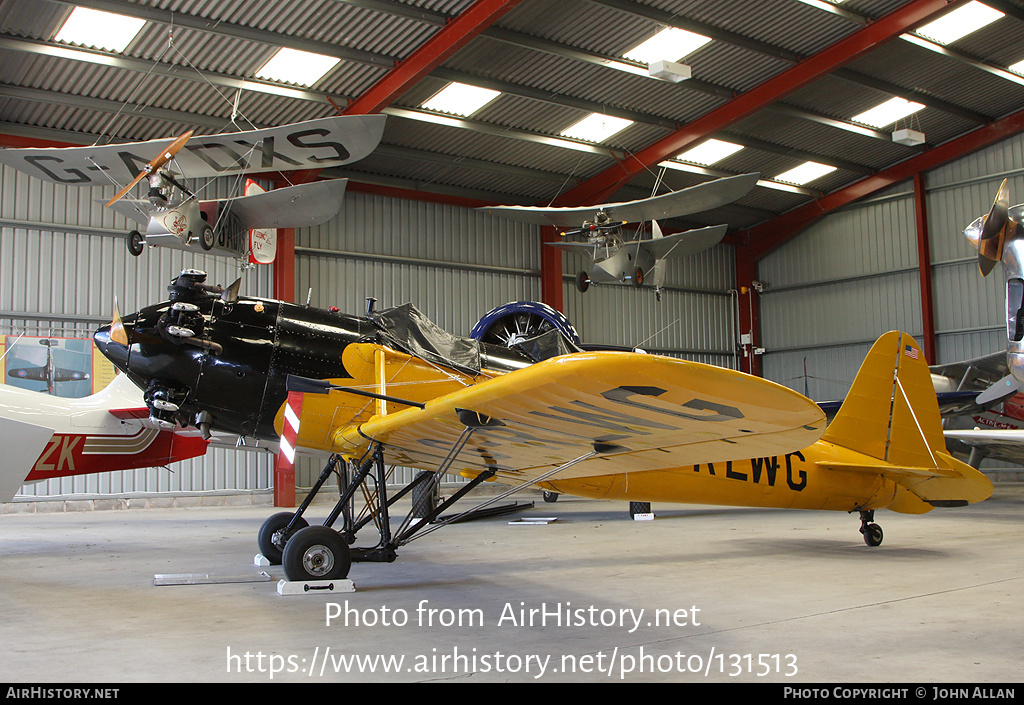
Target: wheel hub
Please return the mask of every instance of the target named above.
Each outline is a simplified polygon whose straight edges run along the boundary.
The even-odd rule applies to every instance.
[[[334,565],[334,556],[330,549],[323,545],[318,544],[310,547],[303,555],[302,563],[307,573],[312,576],[317,577],[329,574]]]

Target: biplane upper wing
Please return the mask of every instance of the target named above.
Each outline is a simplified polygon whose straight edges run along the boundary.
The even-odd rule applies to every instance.
[[[495,206],[476,209],[534,224],[561,227],[579,227],[581,223],[591,219],[597,210],[604,210],[612,219],[630,223],[671,218],[716,208],[734,201],[746,195],[756,184],[760,174],[752,173],[719,179],[658,196],[632,201],[580,207],[563,207]]]
[[[330,168],[350,163],[363,158],[375,149],[382,137],[385,119],[383,115],[336,116],[282,126],[249,131],[192,137],[174,158],[178,168],[185,177],[212,177],[246,173]],[[47,181],[75,186],[120,185],[132,181],[145,165],[172,143],[174,139],[160,139],[143,142],[60,148],[0,149],[0,162]]]
[[[804,448],[817,440],[825,428],[824,415],[814,402],[779,384],[726,369],[677,359],[634,353],[601,351],[560,356],[449,393],[426,402],[424,408],[409,408],[335,430],[334,450],[351,455],[363,452],[371,441],[382,442],[388,463],[435,470],[467,426],[460,420],[460,410],[487,422],[474,432],[451,468],[451,472],[494,470],[505,480],[536,478],[562,464],[594,450],[599,454],[564,471],[559,478],[582,477],[676,467],[691,467],[695,464],[782,454]]]

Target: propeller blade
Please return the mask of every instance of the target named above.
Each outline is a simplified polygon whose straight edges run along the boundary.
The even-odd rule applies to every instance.
[[[191,137],[195,130],[190,130],[178,137],[159,155],[149,162],[143,169],[130,183],[123,188],[112,198],[107,202],[105,207],[108,207],[117,201],[132,189],[141,179],[157,170],[173,158],[187,142]]]
[[[1000,186],[990,212],[981,221],[979,230],[969,233],[968,237],[977,237],[977,244],[979,255],[978,264],[983,277],[991,272],[997,262],[1001,260],[1004,245],[1006,238],[1016,232],[1019,224],[1009,216],[1009,205],[1008,180],[1004,179]]]
[[[115,296],[114,307],[109,337],[112,342],[118,343],[127,347],[129,343],[126,329],[124,327],[123,322]]]
[[[241,277],[239,277],[227,288],[222,291],[220,298],[226,303],[233,303],[237,301],[240,289]]]

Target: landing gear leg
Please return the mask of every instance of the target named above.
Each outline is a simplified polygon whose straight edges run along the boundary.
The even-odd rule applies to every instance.
[[[861,525],[860,532],[862,533],[866,545],[873,547],[878,546],[883,542],[883,532],[880,526],[874,523],[874,510],[860,510]]]

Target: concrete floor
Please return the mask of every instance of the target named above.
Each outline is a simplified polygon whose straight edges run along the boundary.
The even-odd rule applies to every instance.
[[[878,512],[886,536],[882,547],[869,548],[861,541],[856,514],[655,505],[656,521],[633,522],[621,503],[564,498],[522,513],[559,518],[549,525],[511,526],[505,517],[449,526],[405,547],[394,564],[354,563],[354,592],[281,597],[276,591],[281,567],[267,569],[272,581],[155,586],[156,574],[207,574],[218,579],[253,579],[261,571],[252,564],[257,529],[273,508],[255,506],[9,514],[0,516],[0,653],[4,681],[31,683],[65,682],[514,681],[633,681],[823,683],[1012,683],[1021,679],[1024,650],[1024,484],[999,484],[992,499],[969,508],[937,510],[921,517]],[[387,674],[378,659],[375,673],[336,660],[349,657],[402,657],[397,673]],[[546,622],[521,623],[521,609],[553,611]],[[347,627],[343,615],[327,623],[328,610],[349,614]],[[328,507],[318,504],[310,516],[323,517]]]

